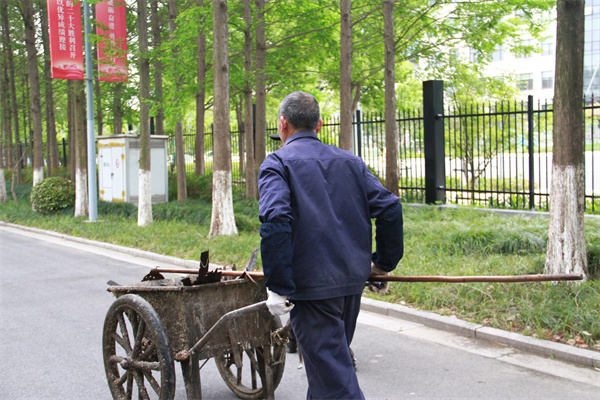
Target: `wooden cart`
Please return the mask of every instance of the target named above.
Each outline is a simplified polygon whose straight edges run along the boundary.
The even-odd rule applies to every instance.
[[[188,399],[201,399],[200,368],[200,361],[214,358],[219,371],[228,387],[241,399],[274,398],[274,392],[282,377],[285,364],[285,348],[289,326],[282,328],[279,318],[271,315],[265,305],[266,295],[264,280],[242,278],[190,286],[168,284],[170,280],[147,282],[129,286],[113,285],[108,288],[117,298],[107,312],[103,334],[103,353],[108,385],[114,399],[173,399],[175,392],[175,360],[180,363]]]

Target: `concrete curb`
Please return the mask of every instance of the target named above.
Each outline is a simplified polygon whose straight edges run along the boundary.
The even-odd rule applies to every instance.
[[[146,251],[108,243],[82,238],[71,236],[52,231],[44,230],[37,228],[28,227],[0,221],[0,226],[5,226],[35,233],[42,234],[67,240],[83,244],[104,248],[115,251],[152,260],[176,265],[188,268],[199,268],[199,262],[194,260],[187,260]]]
[[[514,348],[534,353],[541,355],[575,363],[590,367],[600,368],[600,353],[591,350],[587,350],[568,345],[526,336],[519,334],[464,321],[454,318],[414,309],[408,307],[362,297],[361,309],[367,311],[414,322],[433,328],[447,331],[468,337],[492,341],[508,345]]]
[[[429,327],[454,333],[459,335],[501,343],[520,350],[600,369],[600,353],[590,350],[581,349],[576,347],[535,338],[484,326],[441,315],[404,306],[363,297],[361,303],[361,309],[367,311],[424,325]],[[83,244],[109,249],[113,251],[189,268],[198,268],[198,261],[188,260],[103,242],[75,237],[51,231],[8,223],[0,220],[0,225],[31,232],[55,237]]]

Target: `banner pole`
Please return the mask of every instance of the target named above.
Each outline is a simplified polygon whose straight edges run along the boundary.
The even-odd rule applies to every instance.
[[[96,156],[95,133],[94,106],[93,81],[92,60],[91,46],[89,38],[90,32],[90,17],[89,2],[86,0],[82,3],[84,4],[85,59],[87,110],[87,128],[88,168],[88,203],[89,221],[93,222],[97,221],[97,197]]]

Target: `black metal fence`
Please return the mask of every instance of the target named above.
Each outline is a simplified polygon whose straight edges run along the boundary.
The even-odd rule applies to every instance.
[[[548,210],[552,165],[552,103],[535,102],[531,96],[527,101],[449,106],[443,107],[443,90],[433,94],[439,104],[432,110],[425,100],[422,111],[400,111],[396,120],[399,133],[399,190],[402,202],[445,202],[503,208]],[[586,213],[600,213],[600,103],[597,97],[584,98]],[[384,116],[380,113],[363,113],[357,110],[353,122],[355,154],[359,155],[377,176],[384,178],[386,159]],[[244,150],[240,143],[241,132],[232,125],[231,138],[233,183],[244,186],[243,156]],[[338,146],[339,120],[334,118],[326,121],[318,135],[322,142]],[[191,173],[195,167],[195,133],[184,133],[184,142],[187,172]],[[205,174],[212,172],[212,126],[205,129]],[[174,168],[175,143],[172,136],[168,141],[169,161],[172,172]],[[59,155],[62,166],[67,162],[67,143],[63,140],[59,145]],[[281,143],[267,138],[267,153],[274,152]],[[267,136],[277,131],[276,123],[267,125]],[[23,147],[24,153],[29,154],[28,149]]]
[[[530,96],[528,101],[479,104],[444,107],[443,113],[434,116],[443,126],[443,149],[433,156],[445,171],[441,183],[435,187],[442,202],[514,209],[548,210],[552,162],[552,103],[535,101]],[[397,119],[399,134],[399,190],[403,202],[426,202],[427,181],[426,153],[432,151],[425,138],[425,118],[422,110],[399,112]],[[586,213],[600,213],[600,104],[597,98],[591,97],[584,102],[585,126]],[[362,113],[358,110],[354,117],[354,150],[377,176],[384,177],[386,160],[384,116],[380,113]],[[244,185],[243,173],[240,169],[239,131],[232,126],[232,170],[236,184]],[[338,146],[339,120],[332,119],[325,121],[318,137],[325,143]],[[184,138],[186,153],[191,156],[185,163],[190,173],[193,169],[194,134],[185,134]],[[206,151],[205,156],[207,174],[211,171],[212,128],[208,127],[205,134]],[[267,152],[274,152],[280,143],[267,139]],[[267,135],[276,132],[276,124],[268,124]],[[174,141],[170,140],[169,151],[174,154]]]

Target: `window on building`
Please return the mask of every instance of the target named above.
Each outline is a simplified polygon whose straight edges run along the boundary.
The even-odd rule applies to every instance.
[[[517,88],[521,91],[529,90],[533,90],[533,73],[529,73],[525,74],[521,74],[517,75]]]
[[[534,44],[533,40],[531,39],[527,39],[529,40],[523,40],[521,43],[521,45],[529,50]],[[522,53],[518,53],[514,56],[517,58],[528,58],[532,56],[532,54],[530,54],[526,55]]]
[[[552,89],[553,87],[553,83],[554,75],[552,71],[548,71],[546,72],[542,72],[542,89]]]
[[[549,40],[542,43],[542,55],[545,56],[549,56],[554,54],[554,42],[551,40]]]
[[[504,57],[503,56],[503,47],[500,45],[495,48],[495,50],[492,55],[492,61],[503,61]]]

